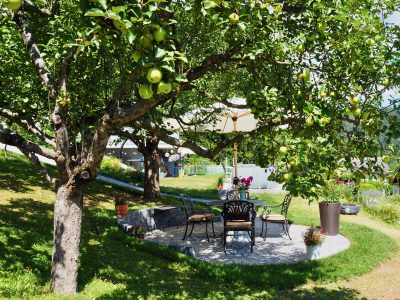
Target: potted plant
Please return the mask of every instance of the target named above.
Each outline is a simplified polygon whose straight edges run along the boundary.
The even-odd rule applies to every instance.
[[[333,180],[328,180],[325,185],[321,189],[319,194],[324,200],[319,202],[319,207],[321,227],[324,233],[331,236],[337,235],[339,232],[340,206],[340,199],[342,199],[343,188],[337,181]]]
[[[120,218],[126,216],[128,212],[128,205],[127,201],[122,197],[124,196],[118,196],[115,201],[116,213],[117,217]]]
[[[217,187],[218,190],[220,193],[223,188],[224,179],[223,177],[220,177],[218,178]]]
[[[341,214],[355,215],[359,213],[360,209],[360,204],[356,203],[357,199],[357,188],[355,182],[351,180],[346,180],[348,181],[337,181],[338,184],[343,185],[341,186],[342,192],[342,198],[345,201],[341,203]]]
[[[136,238],[140,240],[144,240],[145,234],[145,228],[142,226],[135,226],[133,229],[132,235]]]
[[[250,176],[247,178],[242,178],[239,180],[238,187],[240,198],[242,201],[246,200],[246,192],[249,188],[251,184],[252,180],[253,182],[253,178],[254,177]]]
[[[325,237],[324,236],[322,230],[319,229],[315,227],[311,226],[307,230],[303,235],[303,239],[306,246],[306,252],[307,258],[311,259],[311,260],[320,258],[321,256],[320,250]]]

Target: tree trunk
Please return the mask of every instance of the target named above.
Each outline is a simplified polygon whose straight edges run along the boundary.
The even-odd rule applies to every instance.
[[[146,141],[146,151],[143,151],[144,161],[145,166],[144,191],[144,199],[151,200],[158,199],[160,196],[159,173],[160,163],[160,157],[158,147],[158,139],[152,138],[153,139],[148,138]]]
[[[81,186],[68,184],[58,185],[54,213],[54,233],[52,261],[51,280],[51,287],[56,294],[65,295],[74,295],[77,291],[77,280],[78,272],[79,250],[83,204],[83,191]]]

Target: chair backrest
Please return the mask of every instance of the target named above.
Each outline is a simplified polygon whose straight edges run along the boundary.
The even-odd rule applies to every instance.
[[[282,201],[281,214],[286,216],[288,211],[288,210],[292,197],[290,194],[287,194],[284,198],[283,203]]]
[[[194,208],[193,203],[190,197],[190,196],[184,194],[180,194],[180,198],[182,202],[182,204],[186,212],[186,214],[190,215],[194,214]]]
[[[241,220],[242,221],[253,221],[256,213],[254,209],[254,203],[253,203],[246,201],[234,200],[236,201],[231,201],[224,203],[222,214],[223,218],[224,218],[224,222],[229,221]]]
[[[233,190],[229,190],[228,192],[227,190],[226,197],[226,201],[233,201],[234,199],[234,195],[235,191]]]

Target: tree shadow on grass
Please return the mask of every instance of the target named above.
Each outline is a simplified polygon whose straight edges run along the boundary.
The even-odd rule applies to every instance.
[[[16,271],[23,269],[30,269],[34,273],[41,284],[47,283],[49,279],[51,264],[52,224],[52,215],[53,205],[41,202],[28,198],[11,199],[7,204],[0,205],[0,265],[3,270]]]
[[[323,296],[339,299],[350,299],[357,298],[356,292],[352,290],[342,290],[332,291],[320,288],[310,291],[293,292],[294,289],[310,281],[316,281],[327,276],[334,268],[321,267],[318,261],[288,265],[272,265],[250,266],[212,264],[189,258],[170,249],[150,243],[138,241],[122,233],[115,225],[115,221],[111,211],[93,207],[88,210],[85,220],[85,228],[90,229],[84,231],[82,236],[80,282],[81,290],[96,277],[108,281],[120,283],[125,287],[115,290],[110,294],[103,295],[100,299],[122,299],[151,298],[155,296],[166,298],[213,298],[224,297],[231,298],[256,295],[268,297],[285,297],[301,299],[319,299]]]
[[[43,179],[32,166],[23,156],[19,156],[15,154],[7,154],[7,158],[4,157],[0,151],[0,189],[6,189],[18,192],[23,192],[33,191],[32,187],[39,187],[43,189],[50,190],[54,190],[54,188],[48,183],[43,180]],[[47,166],[51,172],[54,177],[55,172],[55,168],[51,166]]]

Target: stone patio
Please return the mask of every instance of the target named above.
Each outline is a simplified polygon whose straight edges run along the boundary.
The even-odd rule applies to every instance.
[[[146,233],[145,239],[155,243],[178,248],[193,247],[196,258],[202,260],[215,263],[256,265],[259,264],[289,264],[308,260],[305,253],[306,249],[301,235],[306,231],[307,226],[291,225],[289,230],[292,240],[282,234],[283,230],[281,224],[268,224],[268,235],[265,241],[259,236],[261,229],[261,221],[256,218],[256,238],[253,253],[250,252],[250,240],[247,232],[236,232],[234,236],[227,238],[227,253],[224,253],[222,240],[220,237],[223,230],[223,222],[214,223],[217,237],[212,237],[211,225],[209,226],[210,242],[207,241],[205,231],[205,224],[196,224],[194,228],[192,236],[184,241],[182,239],[185,230],[185,226],[164,228],[164,231],[160,230],[154,230]],[[342,235],[335,236],[327,236],[322,246],[321,253],[321,258],[330,256],[345,250],[350,246],[350,242]]]

